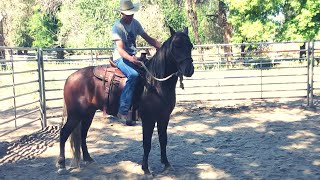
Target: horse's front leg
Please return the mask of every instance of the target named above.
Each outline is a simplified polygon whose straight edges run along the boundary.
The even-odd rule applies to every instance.
[[[144,152],[142,166],[142,170],[143,170],[145,174],[150,174],[150,171],[148,167],[148,158],[151,148],[151,142],[153,131],[155,126],[155,122],[154,121],[146,120],[143,119],[142,121],[143,131],[143,146]]]
[[[161,152],[161,163],[165,165],[165,169],[163,170],[168,170],[172,168],[167,158],[166,150],[167,142],[167,128],[169,120],[169,118],[165,120],[157,122],[157,125],[159,140]]]

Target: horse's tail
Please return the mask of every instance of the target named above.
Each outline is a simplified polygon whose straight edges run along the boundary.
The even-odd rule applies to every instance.
[[[77,126],[72,132],[70,137],[70,141],[71,149],[72,149],[73,159],[71,165],[73,167],[80,167],[81,149],[80,150],[81,144],[81,121]]]
[[[65,122],[66,116],[67,118],[67,113],[66,104],[64,100],[63,99],[64,104],[63,105],[63,111],[61,121],[60,128],[62,128]]]

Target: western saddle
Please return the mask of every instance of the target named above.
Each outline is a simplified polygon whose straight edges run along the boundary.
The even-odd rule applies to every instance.
[[[111,115],[116,116],[118,112],[120,96],[123,88],[124,88],[127,79],[120,69],[118,69],[115,63],[110,58],[109,63],[110,64],[96,66],[93,70],[93,73],[95,77],[103,81],[105,100],[103,109],[103,113]],[[134,100],[139,99],[136,97],[140,97],[141,93],[142,93],[142,89],[138,88],[139,90],[136,89],[134,94],[133,101],[133,104],[129,111],[128,116],[132,121],[136,121],[138,118],[138,114],[136,110],[137,108],[137,104]],[[148,53],[141,53],[141,57],[138,59],[144,62],[147,60],[146,55]]]

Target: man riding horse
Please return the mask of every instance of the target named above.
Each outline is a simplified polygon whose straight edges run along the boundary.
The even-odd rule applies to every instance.
[[[116,116],[119,111],[119,118],[128,118],[127,114],[131,104],[134,90],[140,88],[135,86],[137,85],[138,73],[134,68],[138,65],[142,65],[146,72],[143,77],[147,85],[143,83],[143,89],[142,93],[137,99],[138,104],[137,109],[141,119],[143,139],[143,151],[142,168],[145,174],[151,174],[148,165],[148,159],[151,148],[151,142],[154,129],[156,124],[159,137],[161,161],[164,166],[165,170],[171,170],[171,165],[168,160],[166,151],[167,143],[167,129],[170,118],[176,103],[176,85],[179,77],[182,84],[182,76],[191,77],[194,72],[194,68],[192,54],[193,45],[190,40],[187,27],[182,31],[176,31],[169,27],[170,31],[170,36],[160,47],[160,43],[145,33],[138,21],[133,19],[133,14],[137,11],[139,6],[127,0],[121,2],[119,11],[122,13],[122,18],[116,22],[113,28],[113,37],[115,46],[114,51],[115,62],[119,68],[123,71],[124,75],[116,68],[110,65],[104,66],[89,66],[78,70],[70,75],[67,79],[64,86],[64,97],[67,119],[60,132],[60,151],[57,164],[59,174],[66,172],[65,144],[70,135],[71,149],[72,149],[74,166],[79,168],[81,157],[81,150],[84,163],[89,164],[95,161],[89,154],[86,140],[90,126],[97,110],[101,110],[110,115]],[[141,35],[147,42],[157,48],[159,48],[155,54],[144,64],[137,60],[135,40],[137,35]],[[127,76],[127,82],[124,86],[125,76]],[[120,103],[120,111],[118,109]]]
[[[119,111],[117,116],[121,119],[126,121],[131,117],[128,117],[128,112],[132,104],[132,100],[136,84],[139,78],[139,74],[136,70],[137,66],[141,66],[142,61],[141,63],[136,56],[137,51],[136,46],[136,38],[138,34],[147,42],[151,45],[158,49],[162,46],[157,40],[151,37],[146,33],[141,25],[137,20],[133,18],[135,12],[139,11],[140,4],[138,3],[133,4],[130,0],[122,0],[120,3],[120,7],[118,10],[123,17],[115,22],[112,28],[112,39],[114,43],[113,60],[117,67],[124,73],[127,78],[126,84],[122,92],[120,99],[120,104]]]

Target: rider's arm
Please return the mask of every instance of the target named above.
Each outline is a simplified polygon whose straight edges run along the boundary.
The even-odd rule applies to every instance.
[[[115,42],[117,50],[118,51],[120,56],[123,58],[128,60],[133,63],[137,65],[140,65],[141,63],[136,56],[132,55],[134,56],[132,56],[125,51],[124,49],[124,45],[122,40],[116,40]]]
[[[147,43],[153,46],[158,49],[159,48],[161,47],[161,43],[159,42],[155,39],[151,37],[146,33],[145,32],[141,34],[141,37],[147,42],[149,42]]]

